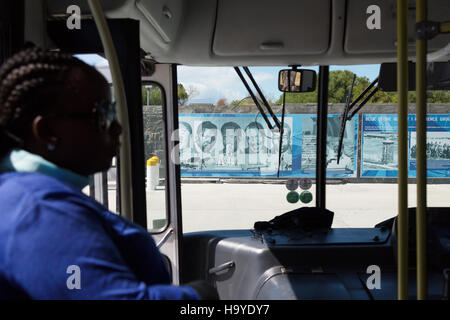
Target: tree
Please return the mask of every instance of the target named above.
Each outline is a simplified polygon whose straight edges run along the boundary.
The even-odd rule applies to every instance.
[[[162,104],[162,96],[160,88],[156,86],[142,86],[142,99],[143,105],[156,105],[161,106]]]
[[[240,100],[232,100],[230,104],[232,106],[254,106],[256,105],[251,96],[247,96]],[[265,95],[266,100],[270,106],[277,104],[278,104],[278,101],[274,101],[271,97],[268,97]],[[264,106],[264,102],[258,97],[257,99],[260,105],[263,106]]]
[[[198,95],[199,93],[198,89],[193,85],[188,85],[186,89],[186,91],[188,95],[188,99],[191,99]]]
[[[189,94],[188,93],[184,87],[181,83],[179,83],[177,88],[178,98],[178,102],[179,106],[183,106],[187,102],[189,98]]]
[[[142,101],[144,105],[147,105],[147,101],[151,105],[162,105],[162,94],[161,89],[157,86],[151,85],[149,86],[142,86]],[[196,94],[195,89],[190,88],[192,93],[190,93],[184,88],[183,84],[179,83],[177,89],[178,87],[178,97],[179,105],[184,105],[192,96],[192,94]]]
[[[444,91],[446,90],[442,91],[428,91],[427,94],[427,102],[432,103],[450,103],[450,90]]]
[[[222,98],[220,99],[216,102],[216,106],[218,107],[221,107],[227,105],[227,100],[226,98]]]
[[[233,100],[230,104],[230,105],[235,106],[249,106],[256,105],[251,97],[252,96],[248,96],[240,100]]]
[[[328,103],[345,103],[347,95],[353,79],[353,72],[346,70],[336,70],[329,73],[329,85],[328,89],[329,93],[328,98]],[[316,91],[307,93],[286,93],[286,103],[306,103],[317,102],[317,88]],[[386,92],[378,91],[367,103],[393,103],[398,102],[398,97],[396,92]],[[427,91],[427,103],[450,103],[450,91]],[[370,84],[368,77],[359,77],[357,76],[353,87],[352,100],[353,102]],[[416,102],[416,97],[415,92],[408,92],[408,102],[412,103]],[[278,101],[281,105],[283,96],[281,95]],[[319,86],[317,81],[316,88]]]

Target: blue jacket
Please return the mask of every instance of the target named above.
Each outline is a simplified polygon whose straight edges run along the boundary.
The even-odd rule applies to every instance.
[[[100,204],[72,186],[53,177],[36,172],[10,172],[0,174],[0,299],[28,298],[37,299],[199,299],[198,294],[189,286],[170,286],[170,278],[162,257],[155,245],[154,240],[143,228],[110,212]]]

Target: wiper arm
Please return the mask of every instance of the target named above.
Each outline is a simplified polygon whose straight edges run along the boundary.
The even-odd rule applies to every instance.
[[[337,162],[339,165],[339,162],[341,155],[343,139],[344,135],[348,112],[350,111],[351,105],[350,107],[354,83],[356,78],[356,74],[354,74],[354,75],[350,89],[347,95],[346,100],[345,107],[342,115],[340,133],[339,137],[339,141],[337,155]]]
[[[352,113],[347,119],[347,120],[351,120],[355,114],[359,111],[376,92],[378,92],[379,88],[375,87],[369,94],[361,103]],[[361,99],[362,99],[367,92],[370,91],[373,86],[378,83],[378,76],[360,95],[356,98],[354,102],[350,105],[349,110],[350,111],[357,102]]]
[[[234,67],[235,70],[245,87],[249,93],[256,106],[264,119],[266,123],[272,131],[273,127],[266,115],[258,100],[240,71],[239,67]],[[281,130],[281,126],[280,123],[273,113],[273,112],[264,96],[259,88],[256,83],[247,67],[243,67],[255,87],[262,100],[275,122],[275,123],[279,130]]]
[[[379,88],[375,87],[371,92],[370,90],[378,83],[379,78],[378,77],[350,104],[355,78],[356,80],[356,74],[354,76],[350,90],[346,100],[346,104],[342,115],[340,132],[338,149],[337,158],[337,163],[339,164],[340,157],[341,157],[343,140],[345,129],[346,122],[352,119],[356,113],[358,113],[361,108],[369,101],[372,96],[378,92]],[[348,116],[349,112],[353,109],[352,108],[370,91],[370,92],[358,106],[354,109],[352,113]]]
[[[265,106],[275,123],[279,130],[281,130],[281,126],[279,121],[278,119],[273,112],[273,111],[266,99],[264,95],[260,89],[258,85],[254,79],[248,67],[246,66],[243,67],[243,68],[261,98]]]

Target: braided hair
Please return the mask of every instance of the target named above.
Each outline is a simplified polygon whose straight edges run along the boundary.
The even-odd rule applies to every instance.
[[[92,69],[93,68],[69,54],[58,52],[45,51],[37,47],[23,50],[10,57],[0,68],[0,157],[2,157],[13,148],[22,147],[26,133],[35,117],[49,108],[57,104],[61,96],[69,86],[67,74],[72,68],[77,67]]]

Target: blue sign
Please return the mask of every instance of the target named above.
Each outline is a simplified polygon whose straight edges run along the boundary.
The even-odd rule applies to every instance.
[[[362,140],[361,177],[397,177],[398,163],[398,117],[394,114],[363,114]],[[427,177],[450,177],[450,115],[435,114],[427,116]],[[408,115],[408,122],[409,150],[408,157],[409,164],[408,171],[408,177],[416,177],[416,130],[415,126],[416,120],[416,115]]]
[[[427,141],[426,146],[427,168],[427,177],[450,177],[450,115],[437,114],[427,115]],[[409,115],[408,120],[409,142],[409,176],[416,177],[416,115]]]

